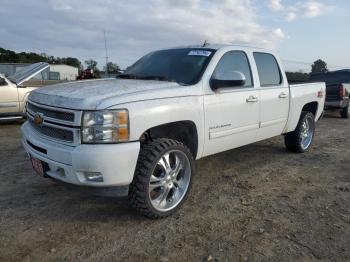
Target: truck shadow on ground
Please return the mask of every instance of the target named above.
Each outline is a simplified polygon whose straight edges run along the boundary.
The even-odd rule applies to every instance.
[[[12,204],[5,204],[5,208],[13,208],[21,213],[28,213],[28,206],[37,207],[31,210],[30,215],[24,216],[30,220],[34,219],[42,221],[97,222],[114,221],[142,221],[145,219],[132,209],[129,205],[126,197],[120,198],[107,196],[102,192],[96,192],[87,188],[80,187],[69,185],[49,179],[44,179],[40,177],[36,177],[32,170],[24,150],[20,150],[15,157],[24,161],[21,164],[22,167],[18,166],[16,170],[25,170],[17,175],[25,184],[25,188],[22,193],[17,191],[24,188],[20,186],[13,188],[14,193],[11,199]],[[192,192],[189,197],[190,202],[193,197],[193,191],[200,191],[211,186],[211,179],[221,179],[222,174],[230,176],[234,176],[238,177],[242,174],[252,173],[259,173],[259,169],[264,168],[277,161],[289,161],[290,158],[300,158],[302,155],[290,153],[286,150],[283,141],[283,136],[278,137],[231,150],[201,159],[196,161],[197,171],[192,188]],[[194,208],[201,208],[201,203],[195,203]],[[282,164],[276,168],[282,168]],[[307,158],[312,158],[312,156],[307,156]],[[199,194],[202,192],[194,192]]]
[[[11,200],[15,203],[15,209],[25,209],[28,205],[33,207],[37,206],[38,208],[33,209],[28,218],[30,220],[34,219],[44,221],[95,222],[118,221],[143,221],[146,219],[131,208],[126,197],[113,197],[113,193],[93,190],[87,188],[70,185],[55,180],[36,177],[30,166],[27,158],[24,164],[27,171],[24,175],[33,178],[26,182],[27,187],[21,196]],[[210,186],[210,181],[206,179],[206,173],[216,170],[212,175],[220,179],[220,176],[227,171],[239,165],[242,172],[249,172],[254,162],[254,170],[277,158],[285,158],[289,155],[283,144],[283,139],[279,138],[274,138],[282,141],[279,144],[272,141],[266,141],[231,150],[221,153],[196,161],[197,169],[196,179],[194,179],[192,191],[197,191]],[[199,203],[192,208],[201,208]],[[191,202],[192,192],[188,198]],[[200,180],[201,186],[196,185]],[[263,156],[268,154],[268,158]]]
[[[239,261],[246,256],[248,261],[277,261],[320,260],[349,261],[349,249],[349,160],[350,156],[348,136],[350,122],[337,116],[328,117],[328,113],[318,124],[314,143],[310,151],[304,154],[293,154],[286,150],[281,136],[201,159],[196,162],[197,171],[189,197],[179,211],[168,218],[160,220],[150,220],[141,216],[130,207],[125,198],[120,199],[101,197],[79,188],[36,176],[21,145],[19,124],[0,127],[0,178],[0,226],[2,251],[0,257],[11,257],[15,260],[55,260],[83,260],[88,257],[103,260],[114,257],[139,261],[168,254],[169,261],[184,260],[189,257],[196,257],[195,261],[207,260],[210,254],[216,261]]]
[[[338,110],[327,110],[329,111],[325,111],[325,114],[324,112],[323,118],[333,118],[342,119],[340,115],[340,111]],[[344,118],[343,120],[345,120]],[[321,120],[322,122],[322,119]]]

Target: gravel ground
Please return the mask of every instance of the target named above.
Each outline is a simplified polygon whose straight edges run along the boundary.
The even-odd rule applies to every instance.
[[[178,213],[171,217],[160,220],[149,220],[139,215],[129,207],[125,199],[120,199],[94,196],[77,188],[39,177],[35,175],[20,143],[20,123],[0,124],[0,261],[46,261],[50,260],[67,261],[247,261],[350,261],[350,122],[328,114],[318,125],[314,143],[310,152],[303,154],[292,154],[285,150],[282,136],[205,158],[196,162],[197,172],[189,198]]]

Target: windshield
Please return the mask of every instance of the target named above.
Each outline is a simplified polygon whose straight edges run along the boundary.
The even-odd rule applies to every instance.
[[[179,83],[179,84],[190,85],[196,84],[200,79],[213,55],[215,50],[211,49],[195,48],[184,48],[180,49],[173,49],[157,51],[147,54],[130,67],[122,74],[117,77],[122,78],[141,79],[148,80],[173,81]]]

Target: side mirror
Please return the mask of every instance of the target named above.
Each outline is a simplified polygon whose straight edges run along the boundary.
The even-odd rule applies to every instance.
[[[246,78],[244,74],[238,71],[232,71],[228,72],[225,72],[219,76],[213,76],[210,80],[210,87],[214,90],[221,88],[229,88],[242,86],[246,83]]]

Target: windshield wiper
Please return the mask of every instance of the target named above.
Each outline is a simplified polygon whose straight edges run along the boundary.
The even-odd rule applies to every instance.
[[[120,74],[116,76],[116,78],[131,79],[139,79],[139,77],[137,75],[133,74]]]
[[[167,78],[166,76],[158,76],[154,75],[145,76],[133,74],[121,74],[117,76],[117,78],[130,79],[147,80],[154,80],[161,81],[174,82],[178,83],[180,85],[187,85],[187,84],[179,82],[175,81],[177,80]]]
[[[139,76],[138,80],[139,79],[144,80],[155,80],[159,81],[174,82],[180,85],[184,86],[188,85],[188,84],[176,81],[177,80],[166,78],[168,77],[162,76]]]
[[[151,76],[139,76],[139,79],[146,80],[153,80],[164,81],[175,82],[175,80],[170,79],[164,76],[155,76],[149,75]]]
[[[132,79],[149,80],[153,80],[164,81],[175,82],[177,81],[168,78],[164,76],[149,75],[145,76],[133,74],[121,74],[116,77],[118,78]]]

